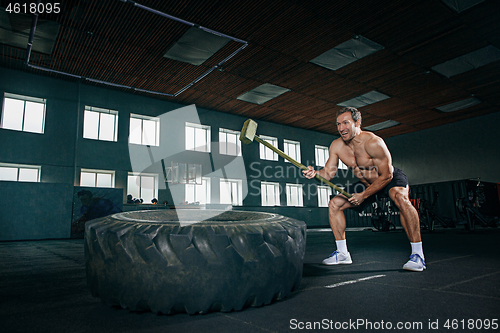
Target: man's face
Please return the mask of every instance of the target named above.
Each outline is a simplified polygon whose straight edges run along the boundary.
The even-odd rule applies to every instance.
[[[337,127],[338,131],[342,138],[345,142],[352,140],[357,133],[356,127],[360,127],[360,120],[356,121],[357,122],[354,121],[350,112],[347,112],[340,114],[337,119]]]

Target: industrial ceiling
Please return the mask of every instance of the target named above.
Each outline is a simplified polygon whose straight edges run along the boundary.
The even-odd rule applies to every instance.
[[[335,113],[344,105],[358,106],[363,116],[362,127],[373,130],[384,138],[417,131],[500,111],[500,2],[496,0],[315,0],[235,0],[231,1],[211,0],[101,0],[61,1],[57,7],[54,2],[40,1],[38,17],[29,12],[29,2],[15,12],[11,1],[3,1],[0,16],[0,66],[124,91],[255,119],[337,135]]]

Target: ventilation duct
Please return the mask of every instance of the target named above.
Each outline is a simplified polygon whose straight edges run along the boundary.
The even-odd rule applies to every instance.
[[[260,105],[286,92],[290,91],[290,89],[285,88],[274,85],[267,83],[265,83],[237,97],[238,100],[244,101]]]
[[[392,120],[388,120],[383,122],[368,126],[363,128],[365,130],[372,131],[376,131],[392,127],[400,124],[401,123]]]
[[[449,78],[450,77],[475,69],[488,64],[495,61],[500,60],[500,50],[492,45],[480,49],[461,56],[438,65],[432,67],[432,70],[445,76]]]
[[[485,0],[442,0],[445,4],[454,10],[459,13],[472,7],[484,1]]]
[[[195,65],[201,65],[230,41],[228,38],[213,34],[196,27],[191,27],[163,56],[167,58],[184,62]]]
[[[478,104],[482,101],[477,98],[473,97],[463,100],[459,101],[438,107],[436,109],[443,112],[451,112],[460,110],[468,108]]]
[[[391,98],[388,96],[383,94],[376,91],[372,91],[370,92],[362,95],[351,99],[347,101],[337,104],[338,106],[347,107],[351,107],[360,108],[364,106],[372,104],[386,99]]]
[[[368,39],[361,36],[357,36],[345,42],[311,60],[310,62],[335,71],[349,64],[385,48],[384,47]]]
[[[5,8],[0,7],[0,43],[5,44],[24,49],[28,43],[32,26],[33,15],[23,14],[11,14],[5,11]],[[37,22],[37,29],[33,39],[33,45],[32,50],[38,52],[46,54],[52,54],[56,40],[60,30],[60,24],[53,21],[38,19]]]

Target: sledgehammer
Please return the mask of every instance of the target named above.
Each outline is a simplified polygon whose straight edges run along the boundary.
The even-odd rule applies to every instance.
[[[244,124],[239,138],[242,143],[246,144],[250,144],[254,140],[264,145],[275,152],[282,157],[289,161],[293,164],[301,169],[305,170],[309,169],[307,167],[292,158],[280,150],[269,143],[263,140],[258,136],[256,135],[256,131],[258,124],[251,119],[247,119]],[[316,174],[315,178],[326,184],[330,186],[348,198],[352,198],[352,195],[346,192],[339,187],[328,181],[318,174]]]

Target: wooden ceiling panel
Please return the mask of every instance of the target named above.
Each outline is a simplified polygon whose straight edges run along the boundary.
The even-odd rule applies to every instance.
[[[500,111],[500,60],[448,79],[434,72],[431,67],[484,46],[493,45],[500,48],[500,6],[494,1],[485,1],[458,14],[440,0],[413,1],[351,0],[323,1],[258,0],[212,1],[184,0],[137,0],[136,3],[247,42],[247,46],[238,52],[242,42],[232,40],[201,65],[197,66],[166,58],[162,56],[191,27],[187,24],[147,11],[124,1],[108,0],[65,1],[60,14],[41,14],[38,19],[54,21],[61,24],[52,55],[31,51],[29,64],[44,67],[43,71],[25,65],[26,48],[0,43],[0,66],[92,85],[103,86],[86,78],[108,82],[105,87],[175,102],[196,105],[208,109],[336,135],[335,115],[341,103],[373,90],[386,94],[392,98],[360,108],[364,127],[390,119],[400,122],[398,126],[376,132],[386,138],[481,115]],[[334,71],[313,64],[309,61],[355,36],[360,35],[382,45],[384,49]],[[236,97],[264,83],[269,83],[291,89],[286,93],[261,105],[240,101]],[[473,96],[480,99],[483,103],[465,110],[446,114],[436,111],[435,107]],[[157,95],[109,85],[119,85],[173,95],[196,80],[221,62],[225,63],[175,97]]]

